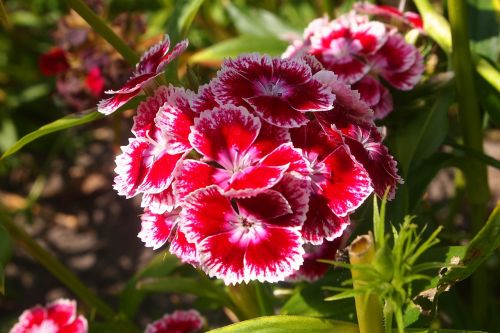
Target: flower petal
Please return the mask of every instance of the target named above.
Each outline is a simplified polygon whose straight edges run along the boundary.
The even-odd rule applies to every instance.
[[[142,182],[147,171],[145,169],[143,165],[143,160],[142,156],[149,147],[149,143],[136,139],[129,139],[129,145],[121,147],[122,151],[122,154],[118,155],[115,160],[116,166],[115,171],[117,175],[114,179],[114,188],[118,193],[120,195],[126,196],[127,199],[139,194],[138,187]]]
[[[63,326],[75,320],[76,316],[76,302],[73,300],[63,299],[59,299],[47,305],[47,319],[51,320],[59,326]]]
[[[246,247],[237,246],[232,240],[233,232],[229,231],[204,238],[197,247],[197,250],[199,255],[201,268],[211,277],[214,277],[222,279],[226,285],[239,283],[245,280],[245,271],[244,262]],[[246,282],[250,281],[246,278]]]
[[[116,111],[130,100],[136,96],[140,94],[141,90],[137,89],[128,93],[117,93],[113,96],[109,98],[100,101],[97,106],[97,110],[101,113],[108,115]]]
[[[137,234],[146,247],[150,247],[156,250],[165,244],[171,236],[173,230],[178,221],[179,215],[179,211],[174,211],[170,213],[155,214],[147,210],[141,216],[141,231]]]
[[[286,171],[295,175],[302,176],[307,176],[310,171],[309,166],[307,162],[304,158],[300,149],[294,148],[292,143],[290,142],[281,145],[275,149],[270,153],[264,157],[262,159],[259,163],[260,165],[269,166],[281,166],[289,164],[289,166]]]
[[[137,190],[141,192],[160,192],[166,189],[171,184],[174,177],[174,171],[176,167],[178,162],[183,158],[183,154],[171,155],[167,153],[164,153],[155,160],[148,167],[147,173],[144,178],[142,182],[139,186]]]
[[[265,235],[261,235],[260,239],[249,243],[245,255],[245,276],[246,280],[258,280],[262,282],[275,282],[282,281],[300,267],[303,262],[303,257],[304,252],[299,231],[295,229],[276,227],[267,225],[265,229]]]
[[[244,154],[255,140],[260,130],[261,125],[259,119],[251,115],[244,107],[237,107],[230,105],[226,105],[219,108],[215,108],[211,110],[205,111],[195,120],[189,139],[193,147],[200,153],[211,159],[215,160],[225,167],[231,169],[238,155]]]
[[[285,174],[282,180],[277,185],[273,187],[273,190],[277,191],[282,194],[287,201],[291,208],[292,213],[281,216],[273,219],[269,222],[275,225],[291,227],[300,227],[304,224],[309,207],[310,183],[304,179],[299,179],[289,174]]]
[[[187,238],[180,228],[177,229],[175,236],[170,245],[169,252],[175,255],[183,262],[188,263],[194,265],[198,265],[199,263],[198,255],[196,249],[196,244],[188,242]]]
[[[321,190],[321,194],[326,198],[328,206],[334,214],[341,217],[345,216],[360,206],[371,193],[373,189],[371,185],[371,180],[368,173],[362,165],[355,161],[351,154],[342,146],[341,146],[322,161],[331,176],[326,178],[324,183],[319,184]]]
[[[222,195],[222,190],[217,186],[213,185],[195,191],[188,195],[182,205],[180,228],[186,235],[189,242],[199,242],[208,236],[226,232],[233,229],[229,221],[238,221],[238,217],[234,211],[228,198]]]
[[[279,182],[290,165],[288,164],[280,166],[270,166],[260,165],[248,167],[234,174],[229,181],[228,187],[224,189],[227,195],[238,197],[245,197],[250,195],[254,195],[265,189],[269,189]]]
[[[153,213],[158,214],[162,214],[166,212],[171,212],[176,206],[176,202],[172,186],[169,186],[168,188],[158,193],[144,193],[142,197],[141,204],[141,208],[147,208]]]
[[[176,198],[181,203],[187,195],[196,190],[202,188],[215,184],[214,175],[216,172],[215,168],[203,162],[192,160],[184,160],[178,169],[173,184],[174,193]]]
[[[207,110],[210,110],[216,107],[219,107],[220,105],[215,96],[213,92],[212,87],[215,81],[211,81],[210,84],[206,84],[199,87],[198,92],[194,99],[192,101],[191,105],[193,112],[200,113]]]
[[[193,124],[195,114],[191,109],[190,102],[193,97],[193,93],[190,91],[170,85],[167,89],[167,100],[159,109],[155,119],[156,126],[166,133],[168,134],[168,152],[171,154],[178,154],[192,149],[188,137],[191,130],[190,128]]]
[[[254,196],[237,200],[238,209],[241,216],[255,219],[260,221],[271,219],[292,213],[293,212],[290,205],[284,196],[280,192],[272,190],[267,190]]]
[[[309,208],[306,219],[304,223],[301,231],[303,239],[307,242],[316,245],[322,244],[324,240],[333,240],[341,236],[348,225],[350,221],[349,216],[339,217],[333,213],[331,209],[328,206],[327,199],[317,194],[311,194],[309,202]]]
[[[144,101],[140,103],[137,109],[137,115],[133,117],[134,123],[132,128],[132,132],[138,137],[145,137],[152,136],[156,130],[156,125],[154,121],[157,114],[160,108],[168,99],[169,91],[167,87],[162,86],[155,90],[154,95],[149,97]]]
[[[282,99],[271,96],[257,96],[246,99],[258,115],[267,122],[275,126],[287,128],[300,127],[308,122],[308,118],[303,113],[299,112],[290,106],[288,102]]]
[[[422,55],[418,52],[416,52],[416,56],[414,64],[407,70],[403,72],[389,73],[391,72],[383,73],[382,72],[382,76],[394,87],[398,89],[406,91],[411,89],[420,81],[424,68],[423,60]]]
[[[150,324],[146,328],[145,333],[194,333],[202,329],[204,325],[204,320],[197,310],[192,310],[184,311],[178,310],[170,314],[165,315],[160,319]]]

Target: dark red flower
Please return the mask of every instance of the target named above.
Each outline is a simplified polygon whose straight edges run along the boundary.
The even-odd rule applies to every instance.
[[[304,113],[308,111],[324,111],[330,109],[335,97],[312,75],[311,68],[303,61],[299,60],[272,58],[265,55],[251,54],[241,56],[235,59],[226,60],[212,88],[213,93],[218,101],[223,104],[230,104],[249,107],[263,120],[275,126],[288,128],[297,127],[305,124],[308,120]]]
[[[181,311],[183,310],[177,310],[171,314],[167,314],[160,319],[148,325],[144,333],[194,333],[199,332],[202,328],[204,324],[204,320],[202,316],[195,310]]]
[[[66,55],[66,53],[63,49],[59,48],[54,48],[47,52],[43,54],[39,57],[38,62],[39,68],[43,75],[48,76],[53,76],[60,73],[64,72],[70,68]]]

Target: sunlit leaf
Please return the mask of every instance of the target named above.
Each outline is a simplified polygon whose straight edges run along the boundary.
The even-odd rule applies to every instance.
[[[221,328],[209,331],[212,333],[223,333],[227,332],[236,333],[248,333],[252,332],[271,333],[291,333],[314,332],[319,333],[323,332],[334,333],[358,333],[359,331],[357,325],[350,323],[310,317],[296,316],[269,316],[248,320]]]
[[[266,10],[258,8],[250,8],[232,4],[227,2],[226,8],[236,28],[241,35],[252,35],[267,36],[272,35],[280,39],[286,36],[294,35],[297,36],[301,36],[300,32],[294,29],[284,22],[278,17],[272,13]]]
[[[443,277],[438,285],[439,289],[444,290],[450,285],[462,280],[470,276],[500,245],[500,204],[497,204],[484,226],[472,240],[468,246],[460,266],[452,268]]]
[[[20,139],[3,154],[0,158],[1,160],[15,153],[29,143],[39,138],[55,132],[78,126],[95,121],[104,117],[104,115],[98,112],[94,108],[86,111],[84,115],[76,114],[68,115],[43,126],[36,130],[24,136]],[[124,105],[116,113],[131,108],[135,108],[138,104],[141,98],[135,98]]]
[[[235,57],[243,53],[258,52],[273,55],[279,55],[285,51],[287,43],[274,37],[268,36],[265,37],[261,36],[243,35],[238,37],[221,42],[194,54],[189,60],[192,63],[202,63],[216,65],[220,63],[224,58],[231,57]]]
[[[388,138],[388,143],[391,147],[393,152],[400,163],[403,171],[403,178],[406,178],[410,169],[424,159],[428,157],[437,150],[444,140],[448,132],[448,120],[447,116],[448,110],[454,99],[454,92],[451,89],[443,91],[431,107],[425,107],[415,112],[407,117],[400,117],[391,134]]]

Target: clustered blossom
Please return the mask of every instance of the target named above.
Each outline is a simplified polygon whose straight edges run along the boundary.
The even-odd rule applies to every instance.
[[[189,310],[185,311],[181,310],[177,310],[172,313],[164,315],[162,318],[148,325],[143,333],[193,333],[200,332],[204,325],[204,320],[202,316],[195,310]]]
[[[138,107],[132,130],[132,136],[116,160],[115,190],[128,198],[141,195],[144,209],[139,236],[146,246],[156,249],[169,243],[169,251],[184,261],[198,267],[211,276],[223,279],[227,285],[255,280],[273,282],[293,277],[318,246],[333,241],[343,234],[350,221],[350,216],[374,191],[381,196],[389,185],[393,196],[399,178],[395,162],[382,142],[383,138],[373,123],[373,112],[356,91],[311,56],[284,59],[256,54],[247,54],[225,61],[215,78],[195,92],[174,86],[160,86]],[[146,70],[150,79],[187,44],[183,44],[167,54],[168,42],[146,53],[136,68]],[[111,98],[122,100],[123,91]],[[142,78],[134,87],[139,86],[145,82]]]
[[[355,7],[358,12],[354,11],[330,21],[327,17],[319,18],[311,22],[304,32],[302,40],[294,41],[283,54],[284,58],[300,58],[306,55],[311,55],[321,63],[325,69],[333,71],[341,81],[348,84],[360,93],[362,99],[374,112],[374,119],[381,119],[388,115],[393,109],[393,102],[390,92],[383,82],[395,89],[402,90],[410,90],[418,83],[424,70],[423,57],[415,46],[406,42],[404,37],[394,25],[377,21],[362,13],[383,17],[389,17],[391,23],[398,22],[404,25],[421,29],[422,23],[418,15],[410,12],[404,13],[386,6],[378,6],[367,4],[359,4]]]
[[[38,305],[30,309],[24,311],[19,318],[19,320],[10,331],[10,333],[32,333],[36,332],[51,333],[88,333],[88,327],[87,320],[81,315],[77,316],[76,307],[76,301],[64,299],[60,299],[51,303],[44,307]]]
[[[54,47],[39,57],[39,70],[46,76],[56,76],[56,92],[55,97],[63,102],[68,108],[78,111],[93,107],[103,95],[105,90],[123,84],[131,72],[125,60],[105,41],[74,11],[70,11],[67,15],[62,16],[58,21],[55,30],[53,31]],[[124,13],[115,17],[111,23],[112,29],[132,47],[138,47],[138,37],[144,32],[145,26],[143,18],[135,13]],[[105,5],[102,0],[84,1],[100,16],[105,15],[106,11]],[[148,41],[144,47],[152,44]]]

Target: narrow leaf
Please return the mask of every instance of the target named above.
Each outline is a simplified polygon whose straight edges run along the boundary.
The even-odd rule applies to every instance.
[[[495,208],[484,226],[473,239],[467,248],[466,254],[461,262],[463,264],[457,267],[453,267],[441,280],[438,286],[439,289],[443,290],[449,286],[470,276],[500,245],[500,202]]]
[[[188,61],[192,63],[203,63],[212,65],[220,63],[225,57],[235,57],[243,53],[255,52],[266,53],[272,55],[280,55],[286,49],[287,43],[283,41],[270,36],[263,37],[259,36],[243,35],[238,37],[221,42],[194,54]]]
[[[333,320],[329,320],[317,318],[297,316],[269,316],[267,317],[261,317],[245,321],[210,331],[212,333],[223,333],[227,332],[236,333],[248,333],[252,332],[273,333],[300,333],[304,332],[329,333],[359,333],[357,325],[350,323]]]
[[[187,5],[182,8],[180,16],[178,20],[178,26],[180,34],[181,39],[185,38],[188,34],[189,30],[196,15],[204,1],[205,0],[191,0]]]
[[[0,157],[0,161],[15,153],[29,143],[39,138],[55,132],[85,124],[103,118],[104,115],[96,111],[96,107],[86,111],[84,115],[76,114],[68,115],[43,126],[36,130],[24,136],[20,139],[12,146]],[[121,107],[117,112],[123,111],[130,108],[134,108],[138,105],[139,99],[136,98]]]

